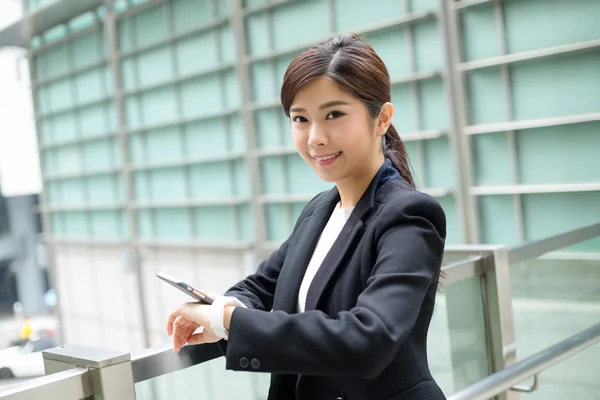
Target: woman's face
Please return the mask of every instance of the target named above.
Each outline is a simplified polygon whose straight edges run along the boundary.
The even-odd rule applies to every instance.
[[[367,108],[361,101],[341,91],[336,84],[324,77],[314,80],[297,92],[290,108],[290,114],[292,133],[295,146],[306,163],[311,166],[325,182],[338,182],[364,174],[377,160],[377,156],[383,160],[380,136],[384,134],[386,129],[379,128],[380,121],[374,121],[369,117]]]

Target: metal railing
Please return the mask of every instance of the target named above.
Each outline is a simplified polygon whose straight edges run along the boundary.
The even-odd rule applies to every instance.
[[[89,371],[85,368],[74,368],[65,371],[38,378],[22,383],[9,386],[4,388],[0,388],[0,399],[21,400],[35,400],[39,399],[50,400],[79,400],[93,395],[92,387],[89,383]]]
[[[468,387],[448,397],[448,400],[485,400],[512,389],[516,385],[526,379],[531,377],[535,377],[535,382],[531,389],[534,390],[538,387],[538,374],[552,366],[600,342],[600,324],[597,324],[575,335],[539,352],[501,371],[491,375]]]
[[[443,269],[445,276],[443,284],[445,288],[475,277],[480,277],[483,302],[490,375],[450,396],[450,400],[474,400],[491,398],[512,400],[517,398],[517,390],[525,391],[513,386],[529,377],[536,377],[533,391],[537,386],[537,374],[544,370],[600,341],[600,324],[579,333],[520,362],[516,362],[515,342],[510,289],[509,264],[531,260],[550,252],[600,236],[600,223],[541,240],[510,247],[499,245],[472,245],[446,246]],[[93,395],[103,394],[103,400],[135,400],[135,384],[179,371],[220,357],[221,353],[217,345],[186,346],[176,355],[168,345],[144,350],[133,355],[106,350],[74,345],[69,345],[44,352],[46,373],[51,374],[0,390],[0,400],[34,400],[40,398],[48,399],[77,400]]]

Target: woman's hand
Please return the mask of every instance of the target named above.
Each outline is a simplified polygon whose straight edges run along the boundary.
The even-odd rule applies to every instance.
[[[182,347],[187,343],[191,344],[212,343],[221,340],[221,337],[215,334],[210,327],[211,306],[205,304],[193,302],[183,303],[177,310],[170,313],[168,317],[166,329],[169,336],[172,336],[174,352],[179,352]],[[199,327],[203,327],[203,331],[198,333],[193,334]]]
[[[169,336],[172,336],[174,352],[178,352],[186,343],[193,344],[212,343],[223,339],[214,333],[210,326],[211,314],[211,306],[200,302],[189,302],[183,304],[176,310],[170,313],[167,320],[166,330]],[[235,306],[226,306],[224,310],[224,318],[223,325],[226,330],[229,330],[231,318]],[[220,296],[212,293],[204,292],[210,297],[215,300]],[[202,331],[195,334],[193,333],[202,326]]]

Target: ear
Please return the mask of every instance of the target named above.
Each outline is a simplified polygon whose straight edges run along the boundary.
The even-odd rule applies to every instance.
[[[394,106],[389,102],[384,103],[378,116],[376,120],[376,124],[375,128],[376,132],[376,136],[382,136],[386,133],[388,129],[391,124],[394,111]]]

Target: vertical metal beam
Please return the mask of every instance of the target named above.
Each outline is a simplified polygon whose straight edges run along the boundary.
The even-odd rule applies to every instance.
[[[412,74],[416,72],[416,65],[414,43],[413,23],[410,23],[403,26],[405,34],[405,39],[409,61],[409,74]],[[414,105],[416,126],[416,131],[421,131],[423,127],[421,108],[421,101],[418,82],[411,80],[410,84],[412,99]],[[425,144],[423,140],[418,140],[416,144],[419,163],[421,167],[418,179],[421,188],[428,188],[426,165],[427,160],[426,159]],[[410,4],[409,0],[403,0],[404,13],[408,15],[410,12]]]
[[[122,154],[122,173],[127,197],[126,208],[129,219],[129,228],[130,234],[128,242],[128,250],[130,254],[129,260],[133,265],[136,276],[136,280],[138,291],[138,298],[140,306],[140,316],[143,333],[144,347],[150,347],[150,342],[148,320],[145,307],[146,303],[145,288],[143,284],[141,261],[137,244],[138,234],[138,228],[136,211],[133,207],[134,192],[132,184],[131,173],[130,153],[127,132],[127,125],[123,102],[122,81],[119,59],[117,57],[117,16],[113,6],[113,2],[109,0],[105,20],[105,33],[108,46],[111,67],[113,75],[115,103],[117,110],[119,130],[119,136]]]
[[[244,274],[251,274],[256,270],[258,263],[257,248],[267,242],[266,220],[263,206],[260,202],[260,197],[262,190],[260,171],[260,157],[257,151],[258,145],[253,109],[249,65],[244,62],[247,52],[244,15],[243,10],[243,0],[229,0],[230,24],[234,34],[236,51],[236,70],[242,94],[242,116],[245,130],[246,142],[246,152],[245,157],[251,180],[251,207],[253,219],[254,239],[255,244],[254,248],[244,253]],[[258,385],[258,376],[253,376],[252,385],[256,396]]]
[[[103,50],[103,38],[102,31],[98,31],[94,30],[93,36],[98,58],[99,59],[106,57],[106,55]],[[110,123],[111,118],[110,107],[110,102],[102,104],[104,111],[104,115],[108,130],[105,134],[108,134],[111,140],[117,140],[115,133],[111,128]],[[109,82],[107,81],[104,68],[111,68],[107,61],[102,67],[102,75],[101,85],[105,99],[108,98],[110,94],[109,87]],[[110,176],[115,196],[115,202],[118,202],[118,195],[120,187],[118,179],[118,174],[111,174]],[[111,146],[110,159],[112,168],[116,168],[117,162],[117,149],[113,146]],[[123,218],[123,210],[119,209],[120,214],[119,219]],[[99,23],[103,23],[100,19],[96,12],[96,17]]]
[[[64,342],[64,319],[62,311],[62,304],[60,300],[61,296],[58,289],[58,268],[56,263],[55,244],[53,240],[52,226],[50,219],[50,212],[44,210],[41,215],[47,267],[49,280],[51,285],[57,293],[58,304],[55,310],[58,323],[60,327],[60,340]],[[31,95],[32,95],[32,107],[35,115],[40,115],[37,100],[37,93],[35,81],[35,70],[34,55],[31,48],[28,46],[27,55]],[[36,135],[38,146],[38,155],[40,163],[40,168],[43,172],[44,153],[43,142],[41,139],[41,126],[39,118],[35,118],[35,123]],[[48,205],[47,195],[48,191],[47,182],[42,173],[42,190],[40,194],[40,202],[42,209]]]
[[[231,119],[234,117],[229,114],[221,116],[225,127],[226,134],[225,138],[227,155],[233,155],[233,136]],[[212,30],[212,36],[215,40],[217,51],[217,57],[219,66],[225,65],[223,48],[224,49],[221,28],[216,28]],[[241,216],[241,204],[234,204],[230,206],[233,211],[235,230],[235,239],[239,241],[243,240]],[[227,97],[226,76],[227,71],[221,70],[217,73],[219,80],[219,88],[223,94],[221,106],[223,110],[230,109],[229,102],[232,100]],[[233,191],[232,195],[236,198],[240,197],[238,189],[235,184],[237,175],[235,165],[238,161],[230,157],[227,161],[228,176],[232,185]],[[219,14],[218,0],[212,0],[210,4],[211,6],[211,14],[214,20],[220,19]]]
[[[334,0],[326,0],[327,4],[326,3],[327,8],[328,18],[328,30],[329,34],[333,34],[337,32],[336,13]]]
[[[170,0],[161,4],[164,12],[165,25],[166,25],[169,38],[169,42],[165,45],[169,47],[170,60],[173,72],[173,85],[175,93],[176,110],[177,114],[177,120],[181,121],[183,116],[181,92],[180,69],[176,52],[176,42],[173,38],[175,34],[175,29],[173,21],[173,4]],[[183,159],[187,158],[187,132],[183,123],[174,125],[178,131],[179,135],[181,152]],[[191,192],[190,163],[185,163],[181,168],[183,169],[186,200],[190,201],[192,197]],[[194,207],[188,204],[185,207],[190,223],[190,231],[192,239],[196,237],[196,223]]]
[[[457,184],[456,197],[462,231],[463,241],[467,243],[479,243],[480,237],[478,222],[478,205],[474,196],[470,195],[469,190],[473,183],[472,155],[470,145],[470,138],[464,134],[464,129],[467,125],[467,118],[465,89],[462,74],[457,68],[460,62],[460,39],[457,16],[451,1],[445,0],[439,0],[439,17],[440,29],[443,38],[446,64],[444,74],[452,118],[452,126],[450,134],[450,144],[457,173]]]
[[[82,126],[78,104],[79,100],[77,94],[77,81],[75,78],[73,49],[72,40],[66,40],[64,44],[67,54],[68,72],[70,77],[69,82],[74,109],[71,111],[74,115],[76,131],[76,146],[80,156],[81,170],[82,174],[85,175],[85,158],[83,153]],[[89,206],[89,202],[90,198],[89,193],[89,189],[86,177],[82,175],[81,179],[84,193],[84,199],[85,205]],[[87,233],[89,237],[93,237],[93,233],[91,217],[91,212],[87,211],[82,211],[85,215],[85,219],[87,222]],[[67,26],[67,39],[71,34],[71,29]],[[90,250],[89,249],[86,244],[86,250]]]
[[[511,84],[509,66],[503,63],[500,68],[504,94],[506,107],[506,121],[514,121]],[[520,184],[519,163],[516,146],[515,130],[506,131],[508,142],[508,148],[511,165],[512,179],[514,185]],[[504,16],[501,0],[494,0],[494,6],[499,44],[501,55],[506,55],[507,51],[505,25]],[[512,194],[515,218],[517,225],[518,240],[522,243],[525,239],[522,197],[520,194]]]
[[[490,264],[484,269],[488,271],[483,276],[483,280],[485,321],[487,326],[488,346],[492,374],[516,363],[516,347],[511,292],[510,267],[507,247],[500,246],[493,251],[491,257],[487,257],[485,261]],[[519,394],[513,390],[497,396],[496,400],[518,400]]]
[[[81,161],[81,171],[85,175],[85,158],[83,148],[83,124],[81,120],[80,109],[78,106],[77,86],[77,82],[74,71],[75,59],[73,52],[73,40],[65,41],[65,46],[67,46],[67,56],[69,67],[69,78],[72,91],[73,103],[77,108],[73,111],[75,114],[75,121],[77,140],[77,145]],[[87,234],[91,240],[94,236],[92,210],[83,210],[87,224]],[[88,180],[86,176],[81,177],[84,195],[85,206],[90,206],[91,199]],[[93,292],[94,299],[102,299],[102,292],[98,290],[98,280],[94,278],[91,284]],[[89,258],[93,260],[93,246],[88,242],[82,245]],[[104,336],[105,326],[100,326],[101,338]],[[98,273],[94,263],[94,270],[89,272],[93,276]],[[105,80],[102,74],[99,79]],[[70,34],[70,27],[68,29]]]
[[[281,172],[281,176],[283,177],[283,191],[285,195],[290,195],[290,190],[289,181],[286,179],[289,171],[287,162],[287,158],[289,155],[284,154],[276,155],[278,162],[278,166]],[[267,15],[267,33],[269,45],[269,51],[276,52],[274,39],[275,35],[274,29],[273,14],[273,8],[270,8],[263,12]],[[284,202],[282,205],[286,230],[291,231],[293,226],[292,208],[289,202]],[[274,80],[274,87],[277,87],[277,82],[275,82],[277,74],[276,67],[276,58],[270,58],[266,61],[269,63],[270,78]],[[283,133],[280,124],[277,124],[276,130],[278,139],[279,139],[278,144],[283,149]],[[263,205],[263,207],[273,206],[273,204]],[[269,111],[272,109],[262,110],[262,112]],[[257,148],[259,147],[257,142]]]
[[[257,149],[257,140],[253,113],[252,108],[252,98],[249,71],[249,67],[244,61],[247,53],[246,46],[245,24],[242,4],[242,0],[229,0],[230,18],[230,24],[234,31],[234,35],[236,46],[236,70],[238,75],[242,93],[242,113],[246,136],[246,158],[251,180],[251,205],[254,218],[254,229],[255,239],[258,244],[265,244],[267,239],[263,207],[259,200],[262,190],[260,175],[259,157],[255,149]]]
[[[144,93],[141,87],[139,69],[139,59],[141,52],[135,52],[135,54],[131,55],[132,67],[134,70],[135,93],[130,95],[137,103],[137,112],[141,127],[137,132],[142,142],[144,157],[144,163],[148,163],[148,148],[147,133],[148,133],[144,118],[144,113],[142,107],[142,97]],[[131,39],[130,44],[134,50],[138,45],[136,36],[137,30],[137,26],[136,22],[131,16],[135,14],[130,14],[126,17],[132,19],[131,24]],[[151,206],[148,210],[144,210],[150,214],[150,221],[152,229],[153,237],[157,237],[156,208]],[[137,173],[144,178],[149,189],[152,187],[152,183],[153,167]],[[131,0],[127,0],[128,8],[128,12],[133,12],[131,11],[135,6]],[[139,7],[147,7],[151,3],[147,3]],[[137,211],[136,207],[132,207],[137,216]],[[135,200],[135,196],[132,196],[132,201]],[[151,196],[150,203],[154,200]]]

